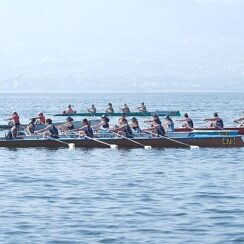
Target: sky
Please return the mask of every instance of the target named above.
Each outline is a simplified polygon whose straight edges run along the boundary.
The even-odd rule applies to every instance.
[[[48,92],[54,84],[56,92],[98,92],[109,91],[113,92],[146,91],[152,92],[189,91],[244,91],[244,0],[101,0],[21,0],[0,0],[0,92],[11,91]]]

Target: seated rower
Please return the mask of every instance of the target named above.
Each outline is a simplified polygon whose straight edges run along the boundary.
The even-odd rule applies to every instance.
[[[36,119],[36,124],[45,124],[45,122],[46,120],[44,115],[41,111],[39,114],[38,112],[38,117]]]
[[[139,126],[139,123],[137,119],[138,118],[132,117],[130,127],[134,133],[141,133],[142,131]]]
[[[43,129],[35,131],[34,134],[37,134],[44,133],[44,136],[48,136],[52,138],[59,138],[58,131],[58,130],[53,124],[51,119],[46,119],[46,124],[45,122],[46,127]]]
[[[182,125],[182,127],[191,128],[195,127],[193,125],[193,120],[190,118],[189,117],[187,113],[186,114],[185,112],[184,117],[183,119],[179,119],[175,121],[183,122]]]
[[[204,121],[211,122],[209,127],[218,129],[222,129],[224,128],[224,124],[222,119],[219,117],[217,111],[216,113],[215,111],[214,116],[215,117],[211,118],[204,119]]]
[[[63,114],[72,114],[76,113],[76,110],[73,109],[71,105],[68,105],[68,110],[63,112]]]
[[[122,113],[130,113],[130,110],[127,104],[125,103],[123,108],[121,109],[122,111]]]
[[[73,130],[74,130],[73,118],[69,117],[66,118],[66,123],[62,125],[58,126],[58,130],[59,129],[63,132],[67,132]]]
[[[243,127],[244,127],[244,111],[242,117],[239,118],[233,121],[236,123],[239,123],[240,125],[238,126]]]
[[[78,133],[82,136],[85,136],[93,138],[93,130],[89,124],[89,122],[86,118],[82,120],[82,127],[74,130],[75,131],[80,132]]]
[[[26,130],[27,134],[31,135],[34,134],[36,127],[35,122],[36,124],[36,118],[32,118],[30,123],[27,125]]]
[[[139,112],[143,113],[147,112],[146,106],[145,105],[143,101],[141,104],[142,105],[136,108],[140,111]]]
[[[104,111],[109,114],[110,114],[114,113],[114,109],[113,108],[112,103],[108,103],[108,108]]]
[[[96,113],[96,109],[94,105],[92,104],[91,108],[87,109],[88,112],[94,114]]]
[[[100,132],[102,133],[104,132],[108,132],[110,126],[109,125],[109,121],[110,121],[108,117],[106,115],[102,115],[101,118],[101,122],[93,126],[93,127],[96,132]]]
[[[120,127],[123,123],[124,125],[124,120],[126,120],[126,114],[124,113],[122,114],[121,115],[121,116],[118,120],[118,127]]]
[[[168,114],[165,118],[165,123],[164,121],[163,126],[165,130],[165,131],[170,132],[174,132],[174,123],[170,116]]]
[[[162,127],[162,123],[158,115],[153,115],[153,116],[152,120],[145,121],[143,121],[147,123],[151,123],[150,125],[151,127],[147,129],[143,129],[142,132],[148,132],[152,134],[157,134],[159,136],[165,136],[165,130],[163,126]]]
[[[6,139],[16,138],[17,136],[17,132],[20,126],[20,121],[19,116],[17,112],[13,112],[11,116],[8,118],[6,119],[9,120],[9,124],[13,125],[9,132],[8,133],[6,137]]]
[[[133,138],[133,134],[131,129],[129,125],[128,126],[128,122],[127,119],[123,118],[124,119],[121,119],[119,127],[114,129],[110,129],[109,131],[115,133],[119,135],[124,136],[128,138]]]

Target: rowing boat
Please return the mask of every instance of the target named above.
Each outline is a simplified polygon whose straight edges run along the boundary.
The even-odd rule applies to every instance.
[[[106,148],[109,144],[118,145],[119,148],[131,148],[140,147],[139,144],[146,145],[157,148],[177,148],[181,147],[185,148],[190,147],[187,145],[193,145],[201,147],[233,148],[234,147],[244,147],[244,143],[241,136],[232,135],[228,136],[218,135],[202,135],[194,137],[188,137],[184,136],[176,138],[173,140],[170,138],[165,138],[154,137],[149,135],[134,137],[133,140],[129,140],[126,138],[109,135],[111,136],[101,137],[98,135],[95,137],[97,140],[86,138],[88,137],[81,137],[76,135],[73,136],[69,135],[65,135],[61,136],[58,140],[50,138],[46,138],[41,136],[26,136],[20,137],[13,139],[7,140],[4,138],[0,138],[0,147],[13,148],[23,148],[27,147],[38,148],[42,147],[47,148],[55,148],[64,147],[65,144],[73,144],[77,147],[88,148]],[[134,143],[137,142],[138,144]]]
[[[6,125],[0,125],[0,129],[2,130],[6,130],[11,129],[13,125],[11,124],[6,124],[8,125],[4,124]],[[93,126],[101,122],[99,119],[92,119],[88,120],[91,126]],[[82,127],[82,122],[80,121],[73,121],[74,128],[78,128]],[[47,126],[43,124],[35,124],[36,128],[34,129],[39,130],[43,129]],[[59,126],[64,124],[67,122],[63,121],[65,122],[57,122],[53,123],[55,126]],[[24,125],[21,125],[19,129],[20,131],[25,129],[27,126],[27,124],[22,124]]]
[[[216,131],[216,128],[210,128],[212,127],[208,128],[207,127],[205,128],[194,128],[194,129],[187,127],[183,127],[181,128],[175,128],[175,132],[189,132],[194,130],[194,132],[199,131]],[[239,133],[239,135],[244,135],[244,127],[224,127],[226,128],[222,128],[224,129],[220,131],[222,131],[222,135],[229,135],[227,134],[231,131],[238,131]]]
[[[166,115],[173,116],[181,116],[180,112],[178,111],[156,111],[154,112],[136,112],[122,113],[124,112],[106,113],[107,112],[99,113],[101,112],[95,113],[84,112],[78,113],[69,113],[71,114],[64,113],[60,114],[56,114],[53,116],[85,116],[83,117],[92,116],[97,116],[99,117],[103,115],[114,116],[121,116],[122,114],[126,114],[126,116],[136,116],[134,117],[141,116],[151,116],[157,114],[155,115],[162,116],[168,116]]]

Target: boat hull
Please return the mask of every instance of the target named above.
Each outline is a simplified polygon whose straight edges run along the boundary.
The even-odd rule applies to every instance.
[[[223,129],[222,135],[230,135],[228,131],[238,131],[239,135],[244,135],[244,127],[225,127],[227,128],[223,128]],[[193,129],[187,127],[183,127],[181,128],[175,128],[175,132],[189,132],[193,131]],[[194,133],[196,131],[214,131],[217,129],[215,128],[210,128],[212,127],[208,128],[207,127],[205,128],[194,128]]]
[[[132,139],[135,141],[143,145],[150,146],[154,148],[189,148],[189,145],[193,145],[201,147],[215,147],[222,148],[243,147],[244,143],[241,136],[217,136],[215,137],[187,138],[178,138],[173,140],[169,139],[161,138],[144,138]],[[85,138],[60,138],[59,141],[50,138],[28,139],[13,139],[9,140],[1,139],[0,142],[0,147],[13,148],[30,148],[28,147],[37,148],[41,147],[46,148],[63,148],[68,147],[68,143],[74,143],[75,147],[88,148],[109,148],[109,146],[97,141]],[[139,145],[134,142],[124,138],[104,138],[98,139],[105,143],[118,145],[119,148],[139,148],[144,146]]]
[[[86,113],[81,113],[63,114],[56,114],[53,116],[82,116],[86,117],[93,116],[97,116],[99,117],[103,115],[114,116],[122,116],[120,115],[125,114],[128,116],[136,116],[134,117],[143,116],[151,116],[156,114],[160,116],[167,116],[165,115],[174,116],[179,116],[181,115],[179,111],[157,111],[153,112],[139,112],[121,113],[123,112],[116,113],[118,112],[112,113],[105,113],[107,112],[99,113],[90,113],[84,112]]]

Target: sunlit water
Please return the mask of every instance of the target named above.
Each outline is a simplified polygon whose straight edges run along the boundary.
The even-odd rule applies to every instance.
[[[224,149],[202,149],[198,150],[182,149],[154,149],[150,150],[138,149],[123,150],[101,149],[81,149],[69,150],[64,148],[56,150],[44,149],[10,149],[0,148],[0,243],[7,243],[194,243],[244,243],[244,148]],[[113,95],[109,94],[91,95],[10,95],[2,95],[0,99],[1,108],[0,113],[1,121],[14,110],[18,111],[24,121],[41,111],[51,114],[64,110],[68,104],[73,104],[78,111],[94,103],[101,111],[110,100],[116,108],[127,102],[133,109],[143,101],[148,105],[148,110],[164,110],[171,109],[189,113],[199,125],[207,125],[201,120],[217,110],[227,125],[233,125],[232,121],[243,112],[244,94],[201,94]]]

